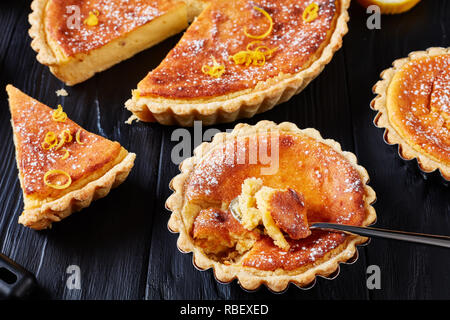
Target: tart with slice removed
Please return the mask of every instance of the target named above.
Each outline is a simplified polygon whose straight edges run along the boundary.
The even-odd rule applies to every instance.
[[[342,38],[347,30],[349,0],[256,0],[232,0],[228,1],[212,0],[203,2],[203,9],[200,14],[187,30],[179,42],[155,70],[151,71],[137,86],[126,106],[134,115],[131,119],[138,119],[144,121],[156,121],[167,125],[176,124],[184,126],[191,126],[194,120],[201,120],[205,126],[219,122],[229,122],[271,109],[275,105],[287,100],[300,91],[319,74],[342,44]]]
[[[438,169],[446,180],[450,180],[450,48],[431,48],[426,51],[413,52],[408,57],[394,61],[392,68],[385,70],[382,74],[382,80],[375,85],[374,91],[378,96],[370,103],[373,109],[379,111],[375,119],[375,124],[379,127],[385,128],[385,139],[389,144],[399,144],[399,152],[402,158],[409,160],[416,158],[421,169],[427,173]]]
[[[50,72],[70,86],[83,81],[121,61],[130,57],[185,29],[195,10],[194,6],[188,7],[184,0],[107,0],[79,0],[75,1],[57,0],[33,0],[31,5],[32,9],[29,19],[31,26],[29,33],[33,40],[31,45],[34,50],[38,52],[37,59],[41,63],[50,67]]]
[[[24,210],[19,219],[19,223],[36,230],[49,228],[53,222],[59,221],[72,213],[88,206],[92,201],[105,196],[109,193],[110,189],[117,186],[125,180],[134,164],[135,154],[129,153],[120,144],[86,131],[69,119],[60,106],[56,109],[52,109],[30,97],[9,84],[7,88],[12,119],[13,133],[16,151],[16,158],[19,171],[19,177],[24,197]]]
[[[368,177],[366,170],[357,164],[354,154],[342,151],[338,143],[331,140],[324,140],[315,129],[300,130],[292,123],[275,124],[268,121],[262,121],[254,126],[238,124],[231,133],[217,134],[211,143],[204,143],[195,150],[195,155],[181,163],[181,173],[173,179],[170,186],[174,192],[167,201],[167,206],[172,212],[168,225],[171,230],[179,233],[178,246],[182,252],[193,252],[195,265],[202,269],[213,268],[217,279],[225,283],[237,278],[244,289],[253,290],[265,283],[273,291],[283,291],[291,281],[300,286],[306,286],[312,283],[317,275],[328,276],[337,270],[340,262],[346,262],[356,254],[356,244],[364,243],[367,239],[362,237],[333,232],[310,230],[309,225],[315,222],[330,222],[361,226],[367,226],[375,221],[376,215],[371,203],[375,200],[375,192],[367,185]],[[230,202],[237,197],[238,201],[237,210],[240,214],[240,219],[236,219],[229,208]]]

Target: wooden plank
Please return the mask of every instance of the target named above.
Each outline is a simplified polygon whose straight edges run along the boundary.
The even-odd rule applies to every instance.
[[[0,30],[2,30],[2,36],[0,39],[0,66],[2,66],[2,63],[14,35],[14,31],[20,22],[19,15],[26,15],[28,6],[25,1],[19,1],[14,3],[12,2],[0,2]]]

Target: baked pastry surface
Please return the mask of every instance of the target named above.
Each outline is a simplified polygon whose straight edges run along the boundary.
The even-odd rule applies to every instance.
[[[205,8],[184,34],[181,40],[156,69],[150,72],[138,85],[131,99],[127,101],[126,106],[134,114],[134,118],[144,121],[157,121],[163,124],[176,124],[184,126],[191,126],[194,120],[202,120],[205,125],[220,122],[228,122],[271,109],[275,105],[285,101],[300,91],[321,72],[324,67],[331,59],[334,53],[342,44],[342,37],[347,32],[348,8],[350,0],[328,0],[306,1],[282,0],[278,1],[260,0],[256,1],[242,0],[224,1],[212,0],[204,2]],[[317,16],[310,21],[304,18],[306,11],[310,10],[312,5],[317,5]],[[203,72],[215,66],[222,72],[214,74]],[[246,62],[236,62],[246,55],[254,57]],[[254,58],[255,53],[266,52],[265,57]],[[266,36],[261,38],[252,36],[262,34],[268,29]],[[274,25],[271,29],[269,21]]]
[[[375,193],[366,183],[368,179],[367,172],[356,163],[356,158],[353,154],[341,151],[339,144],[331,140],[324,140],[316,130],[311,129],[301,130],[291,123],[274,124],[268,121],[262,121],[254,126],[240,124],[230,133],[216,135],[212,143],[204,143],[195,150],[195,156],[184,161],[181,166],[181,173],[170,182],[174,193],[167,201],[167,207],[173,212],[168,225],[171,230],[179,233],[178,246],[181,251],[194,253],[194,263],[201,269],[213,268],[218,280],[227,282],[237,278],[244,288],[252,290],[264,283],[272,290],[281,291],[291,282],[301,286],[306,286],[314,281],[316,275],[328,275],[336,271],[340,262],[344,262],[354,256],[357,244],[365,242],[366,238],[316,230],[305,230],[301,228],[285,228],[291,223],[299,223],[300,227],[306,221],[310,224],[316,222],[331,222],[355,225],[369,225],[375,221],[376,215],[371,203],[375,200]],[[273,237],[260,228],[247,229],[232,216],[228,207],[231,201],[241,194],[241,185],[249,178],[261,179],[263,185],[269,188],[288,191],[271,191],[267,201],[269,210],[289,245],[289,249],[281,248]],[[268,174],[263,169],[269,165],[266,160],[250,161],[252,148],[258,149],[268,147],[271,151],[274,144],[278,145],[278,169]],[[282,215],[283,210],[292,211],[294,207],[299,212],[297,216]],[[289,190],[295,190],[297,197],[289,196]],[[248,207],[255,206],[249,200]]]
[[[86,131],[65,116],[58,118],[55,110],[33,99],[9,84],[7,88],[12,119],[13,133],[16,150],[16,158],[19,171],[19,176],[24,197],[24,210],[19,219],[20,224],[36,229],[44,229],[50,227],[53,222],[59,221],[72,213],[90,205],[91,201],[106,196],[112,187],[116,187],[125,180],[134,164],[135,154],[129,153],[118,143]],[[52,141],[46,138],[53,135]]]
[[[409,160],[416,158],[422,170],[428,172],[439,169],[445,179],[450,180],[450,50],[443,48],[431,48],[425,51],[411,53],[408,58],[396,60],[393,64],[393,68],[385,70],[382,74],[383,79],[375,85],[374,90],[378,95],[372,102],[371,107],[379,112],[375,119],[375,124],[386,129],[385,134],[385,139],[389,144],[399,144],[399,152],[402,157]]]
[[[187,4],[181,0],[130,0],[126,1],[116,0],[80,0],[76,1],[54,0],[33,0],[31,5],[32,11],[29,17],[31,27],[29,33],[33,39],[32,48],[38,53],[37,58],[39,62],[50,67],[50,72],[70,86],[86,80],[96,73],[104,70],[121,61],[129,58],[139,52],[148,48],[181,31],[187,27],[189,15]]]

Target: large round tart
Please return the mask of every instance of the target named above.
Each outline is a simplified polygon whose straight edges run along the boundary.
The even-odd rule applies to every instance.
[[[262,121],[254,126],[239,123],[232,132],[217,134],[211,143],[204,143],[197,148],[194,156],[184,161],[180,167],[182,172],[172,180],[171,187],[174,191],[167,201],[167,206],[172,212],[168,227],[175,232],[179,232],[178,247],[182,252],[193,252],[195,265],[202,269],[213,268],[217,279],[223,282],[228,282],[236,278],[244,289],[252,290],[264,283],[273,291],[282,291],[291,282],[303,287],[312,283],[317,275],[327,276],[336,271],[340,263],[348,260],[356,254],[356,245],[366,242],[366,238],[333,232],[313,230],[306,232],[300,228],[303,220],[289,215],[293,210],[302,211],[308,224],[316,222],[330,222],[361,226],[369,225],[375,221],[376,215],[371,203],[375,200],[375,192],[367,185],[368,177],[366,170],[357,164],[355,155],[342,151],[338,142],[323,139],[315,129],[300,130],[292,123],[277,124],[267,121]],[[260,226],[250,229],[231,214],[229,207],[230,201],[244,193],[249,181],[258,181],[265,186],[261,190],[275,190],[271,195],[270,207],[273,220],[280,229],[279,235],[285,238],[287,248],[281,248],[273,237]]]
[[[389,144],[399,144],[399,151],[402,157],[409,160],[417,157],[420,168],[427,172],[439,169],[445,179],[450,180],[450,50],[443,48],[431,48],[426,51],[411,53],[408,58],[396,60],[393,64],[393,68],[386,70],[382,73],[382,80],[377,83],[373,90],[379,95],[372,101],[372,108],[379,111],[375,121],[377,126],[386,128],[385,139]]]

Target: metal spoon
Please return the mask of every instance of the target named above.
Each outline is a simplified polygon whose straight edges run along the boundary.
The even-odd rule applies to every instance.
[[[436,246],[450,248],[450,237],[446,236],[424,234],[400,231],[389,230],[377,228],[354,226],[330,223],[314,223],[308,227],[311,229],[317,229],[340,232],[376,238],[381,238],[397,240],[410,242]],[[229,207],[232,214],[235,219],[241,222],[241,215],[238,209],[238,197],[231,201]]]

